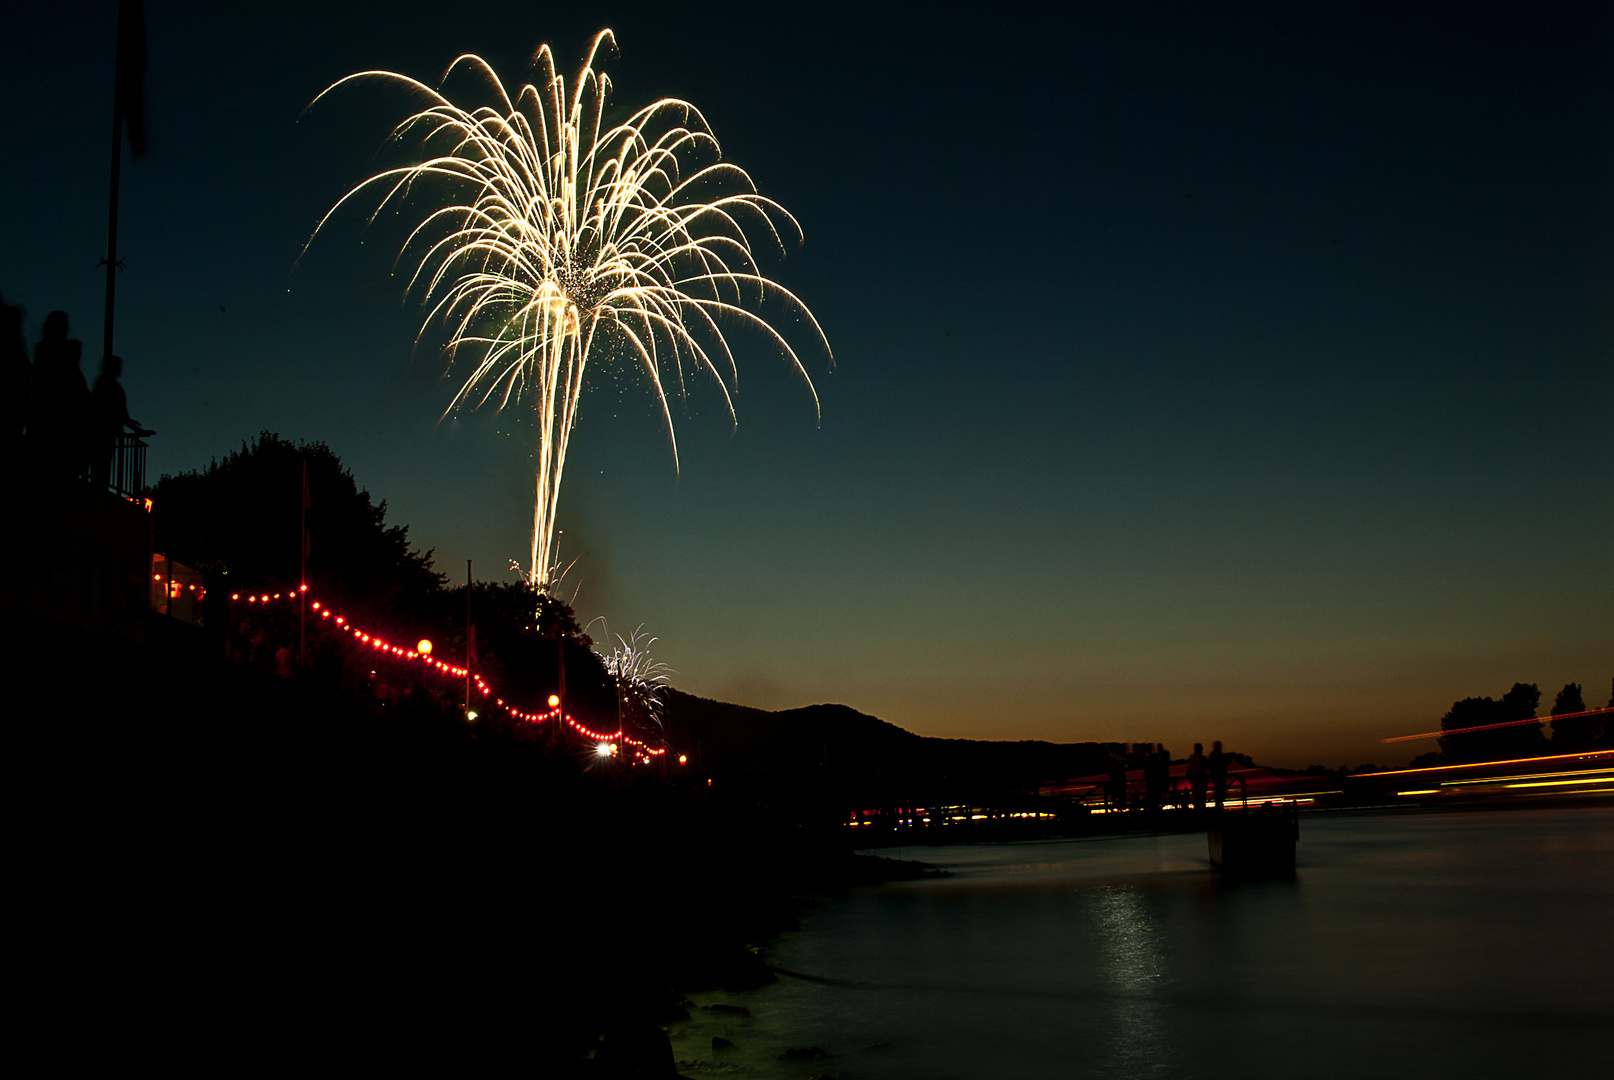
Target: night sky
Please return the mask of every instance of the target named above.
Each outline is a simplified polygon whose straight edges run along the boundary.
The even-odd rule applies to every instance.
[[[485,411],[438,423],[454,387],[392,272],[391,239],[349,214],[298,257],[321,213],[367,173],[407,101],[376,86],[302,114],[314,95],[349,72],[382,67],[433,81],[459,52],[480,52],[513,84],[542,41],[570,72],[596,29],[614,27],[621,50],[606,63],[623,106],[673,94],[699,105],[732,160],[801,221],[806,242],[764,269],[808,302],[835,354],[804,353],[823,411],[764,341],[738,336],[738,430],[708,382],[677,406],[679,471],[643,380],[621,367],[593,366],[563,485],[561,523],[579,615],[623,633],[642,623],[685,691],[770,708],[838,700],[924,735],[1065,740],[1220,740],[1276,765],[1395,763],[1434,745],[1379,746],[1380,737],[1431,729],[1454,698],[1577,681],[1602,706],[1614,671],[1614,366],[1614,8],[1606,4],[1084,3],[1054,14],[1003,3],[902,14],[888,6],[528,3],[278,4],[254,20],[204,4],[148,4],[150,154],[124,167],[118,337],[132,413],[153,429],[149,474],[200,468],[264,429],[329,444],[450,576],[497,577],[530,546],[532,424]],[[24,307],[30,344],[48,310],[67,309],[93,379],[99,354],[115,3],[61,4],[9,16],[0,40],[7,118],[0,293]]]

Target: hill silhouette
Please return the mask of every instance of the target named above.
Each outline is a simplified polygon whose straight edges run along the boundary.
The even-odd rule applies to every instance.
[[[666,730],[669,744],[689,756],[692,769],[714,782],[850,807],[975,800],[985,801],[1034,795],[1038,783],[1102,772],[1114,744],[946,739],[922,736],[844,705],[825,703],[776,712],[706,699],[670,689],[666,693]]]

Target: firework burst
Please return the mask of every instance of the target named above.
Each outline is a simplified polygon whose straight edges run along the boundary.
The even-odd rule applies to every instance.
[[[409,295],[418,295],[426,312],[421,334],[437,323],[447,330],[446,358],[461,382],[447,409],[529,403],[536,411],[539,450],[529,580],[538,589],[550,588],[558,492],[588,361],[619,357],[641,365],[660,408],[676,466],[678,453],[668,391],[684,392],[686,371],[712,375],[733,421],[737,366],[724,332],[738,325],[758,332],[780,350],[819,401],[796,349],[759,310],[765,299],[799,322],[815,346],[830,352],[821,328],[800,299],[759,272],[753,237],[783,254],[786,236],[801,239],[799,224],[779,204],[759,194],[747,172],[721,159],[720,147],[700,111],[684,100],[662,99],[613,124],[605,120],[611,81],[593,66],[603,46],[615,44],[609,30],[597,35],[571,84],[558,74],[547,44],[532,58],[537,77],[512,99],[491,67],[477,56],[464,55],[447,68],[441,86],[459,71],[478,79],[491,103],[467,110],[417,80],[393,72],[367,71],[340,80],[314,101],[355,80],[399,83],[424,104],[393,130],[392,140],[415,145],[419,162],[383,170],[352,189],[320,220],[314,235],[347,203],[375,197],[371,221],[388,207],[419,215],[398,259],[410,269]]]
[[[671,668],[651,657],[650,649],[658,639],[644,636],[642,624],[626,638],[617,634],[617,645],[608,653],[601,656],[605,668],[616,684],[624,721],[637,720],[645,727],[660,731],[664,707],[663,693],[673,673]]]

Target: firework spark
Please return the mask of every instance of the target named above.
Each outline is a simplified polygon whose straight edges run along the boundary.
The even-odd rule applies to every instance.
[[[625,719],[637,719],[648,722],[647,726],[661,727],[664,705],[663,692],[673,673],[671,668],[651,657],[650,649],[658,639],[644,636],[641,624],[626,639],[617,634],[617,645],[601,657],[607,672],[616,683]]]
[[[747,172],[726,161],[703,115],[689,102],[664,98],[611,125],[605,119],[611,81],[593,65],[613,36],[608,29],[597,35],[569,88],[546,44],[532,58],[538,77],[512,100],[490,65],[475,55],[460,56],[445,72],[441,86],[460,70],[480,79],[492,103],[467,110],[409,76],[383,71],[357,72],[326,89],[314,103],[349,82],[378,80],[402,85],[425,104],[392,131],[393,142],[412,142],[425,160],[379,172],[345,194],[315,227],[314,236],[348,202],[379,194],[370,221],[390,206],[420,215],[398,257],[412,268],[409,289],[427,311],[421,334],[438,321],[447,331],[446,357],[462,381],[448,409],[529,402],[537,411],[539,451],[529,581],[540,590],[550,586],[558,492],[589,359],[622,357],[643,367],[660,409],[676,466],[678,452],[667,390],[684,391],[686,369],[712,375],[733,421],[737,367],[723,328],[738,325],[758,332],[780,350],[819,401],[797,350],[757,309],[768,299],[804,325],[816,346],[830,352],[823,331],[799,297],[761,274],[751,238],[756,235],[783,254],[786,234],[801,239],[799,224],[781,205],[759,194]]]

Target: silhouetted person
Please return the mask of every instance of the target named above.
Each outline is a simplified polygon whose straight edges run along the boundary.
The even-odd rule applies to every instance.
[[[252,631],[250,623],[246,621],[240,621],[233,633],[226,638],[225,653],[227,662],[236,667],[244,666],[248,661]]]
[[[1163,804],[1169,782],[1169,756],[1162,745],[1157,748],[1150,743],[1145,752],[1143,767],[1147,804],[1150,810],[1158,810]],[[1166,764],[1162,768],[1162,760]]]
[[[20,444],[29,413],[32,393],[32,368],[28,358],[22,330],[23,309],[0,302],[0,367],[3,371],[3,402],[4,445],[9,449],[15,449]]]
[[[104,360],[102,372],[96,381],[92,395],[91,480],[97,488],[103,489],[108,487],[112,460],[119,438],[127,429],[137,435],[150,435],[151,431],[143,428],[128,415],[126,394],[118,381],[122,371],[122,359],[114,354]]]
[[[275,669],[275,651],[271,646],[267,630],[260,627],[250,641],[248,656],[248,663],[251,669],[265,675],[272,674]]]
[[[1197,810],[1206,809],[1206,792],[1208,777],[1208,762],[1203,752],[1202,743],[1195,743],[1191,754],[1187,760],[1187,776],[1192,792],[1192,807]]]
[[[1207,762],[1207,767],[1213,791],[1217,809],[1225,809],[1229,756],[1223,750],[1221,741],[1215,741]]]
[[[1108,772],[1107,795],[1111,811],[1123,811],[1127,810],[1128,766],[1126,754],[1128,748],[1123,744],[1120,748],[1110,753],[1107,760]]]
[[[1176,804],[1176,785],[1171,776],[1171,756],[1169,750],[1161,743],[1156,750],[1156,766],[1159,773],[1162,792],[1162,803]]]
[[[41,337],[35,351],[32,411],[29,424],[29,436],[33,451],[42,470],[58,476],[80,476],[86,463],[85,434],[90,394],[81,368],[82,343],[68,338],[68,320],[65,312],[53,311],[46,318]]]

